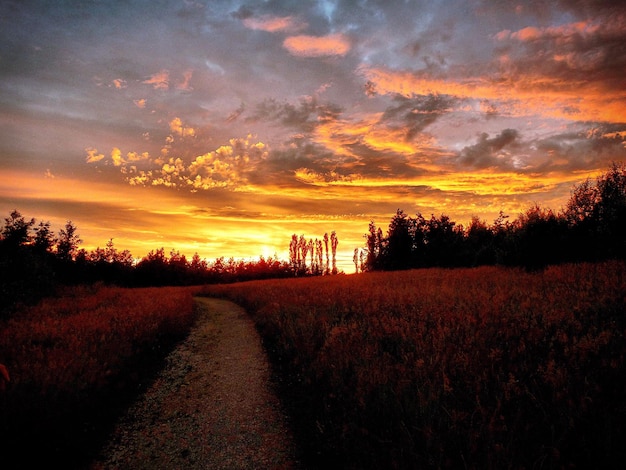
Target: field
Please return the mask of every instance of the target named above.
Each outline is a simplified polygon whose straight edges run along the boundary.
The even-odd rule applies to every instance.
[[[284,281],[257,282],[208,288],[206,294],[225,296],[245,306],[253,316],[277,367],[288,380],[283,390],[302,431],[301,440],[309,443],[309,455],[321,464],[349,468],[609,468],[626,458],[626,382],[625,357],[626,267],[622,262],[554,267],[535,273],[493,267],[447,270],[435,269]]]
[[[17,468],[53,467],[58,464],[63,468],[77,468],[88,462],[118,415],[143,388],[173,344],[186,335],[194,320],[192,290],[188,288],[128,289],[98,286],[69,289],[58,298],[45,299],[36,306],[26,308],[0,323],[0,362],[6,366],[11,380],[0,391],[0,453],[5,461],[13,462]]]
[[[365,468],[606,468],[626,459],[626,369],[626,263],[610,262],[553,267],[537,272],[490,267],[451,270],[437,269],[264,281],[190,288],[125,289],[101,286],[73,288],[58,298],[47,299],[0,321],[0,363],[6,365],[12,380],[0,392],[0,453],[31,462],[76,466],[89,460],[113,420],[144,387],[173,344],[185,336],[194,322],[193,294],[227,297],[246,307],[258,327],[282,384],[281,388],[309,460],[322,467]]]

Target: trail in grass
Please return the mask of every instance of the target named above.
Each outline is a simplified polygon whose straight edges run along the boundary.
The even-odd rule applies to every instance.
[[[251,320],[242,308],[226,300],[198,298],[199,318],[189,337],[168,356],[165,367],[149,390],[129,410],[116,427],[100,458],[92,465],[92,469],[122,468],[127,469],[242,469],[257,468],[290,469],[301,468],[297,461],[294,442],[285,416],[271,385],[270,369],[258,335]]]

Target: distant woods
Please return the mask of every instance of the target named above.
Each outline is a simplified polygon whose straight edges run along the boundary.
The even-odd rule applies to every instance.
[[[129,287],[223,283],[261,279],[314,275],[337,274],[336,253],[338,242],[336,233],[325,234],[322,240],[308,240],[302,235],[292,237],[289,261],[279,260],[276,256],[250,261],[219,257],[210,263],[196,253],[189,259],[178,251],[173,250],[168,253],[162,248],[151,251],[138,261],[128,250],[118,250],[112,238],[103,246],[90,251],[80,248],[81,240],[76,226],[70,220],[55,234],[52,230],[49,222],[37,222],[33,219],[28,219],[15,209],[4,221],[0,237],[0,314],[10,309],[18,303],[32,303],[44,296],[53,294],[58,286],[101,282]]]
[[[355,250],[354,261],[357,271],[394,270],[427,267],[464,267],[486,265],[520,266],[531,270],[540,269],[548,265],[568,262],[599,261],[609,259],[626,259],[626,165],[615,163],[595,181],[588,179],[575,187],[565,207],[558,213],[535,205],[512,221],[503,212],[489,225],[475,216],[467,227],[457,224],[446,215],[426,217],[419,213],[413,218],[400,210],[392,217],[386,234],[372,221],[366,236],[366,248]]]
[[[521,266],[531,270],[558,263],[626,259],[626,165],[616,163],[594,181],[589,179],[574,187],[567,205],[558,212],[535,205],[512,221],[503,211],[491,225],[475,216],[466,228],[452,221],[447,215],[425,217],[420,212],[413,217],[400,210],[392,217],[386,234],[372,221],[369,225],[365,247],[355,249],[353,260],[357,271],[396,270],[427,267],[457,267],[489,265]],[[303,276],[337,274],[337,249],[339,242],[335,231],[315,239],[293,234],[289,246],[289,261],[272,257],[249,261],[220,257],[209,263],[196,253],[191,259],[177,251],[153,250],[137,261],[128,250],[118,250],[112,238],[101,248],[90,251],[80,248],[81,240],[76,226],[70,220],[55,235],[49,222],[37,222],[14,210],[5,220],[0,235],[0,314],[18,303],[33,303],[43,296],[52,294],[59,285],[101,282],[131,287],[138,286],[186,285]]]

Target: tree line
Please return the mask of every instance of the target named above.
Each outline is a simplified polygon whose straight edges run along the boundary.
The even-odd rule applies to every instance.
[[[336,262],[337,249],[339,242],[335,230],[331,234],[325,233],[322,239],[311,239],[307,240],[305,236],[293,234],[291,240],[289,248],[289,263],[295,275],[325,275],[338,273]]]
[[[626,165],[613,163],[607,171],[594,180],[588,179],[574,187],[566,206],[557,212],[534,205],[512,221],[502,211],[491,225],[477,217],[473,218],[467,227],[457,224],[446,215],[426,217],[419,212],[413,218],[400,209],[392,216],[386,236],[373,220],[366,235],[366,247],[356,250],[353,259],[357,271],[396,270],[426,267],[462,267],[488,265],[520,266],[530,270],[540,269],[548,265],[569,262],[598,261],[609,259],[626,259]]]
[[[246,261],[232,258],[219,257],[210,262],[196,254],[190,259],[174,249],[167,254],[164,248],[152,250],[139,260],[135,259],[129,250],[117,250],[112,237],[104,246],[90,251],[80,247],[81,241],[76,225],[69,221],[55,235],[49,222],[36,222],[34,218],[27,219],[16,209],[7,217],[0,233],[0,313],[7,311],[19,303],[33,303],[45,296],[53,294],[58,286],[101,282],[129,287],[176,285],[192,285],[212,283],[226,283],[251,280],[337,273],[336,260],[337,237],[335,233],[325,234],[323,240],[307,241],[304,235],[292,237],[289,262],[281,260],[276,256]],[[332,258],[329,254],[329,241],[331,248]],[[322,245],[327,249],[324,257]]]

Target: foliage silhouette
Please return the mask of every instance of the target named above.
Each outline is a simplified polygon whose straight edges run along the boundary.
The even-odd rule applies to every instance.
[[[317,275],[329,273],[328,261],[330,254],[326,253],[327,263],[324,267],[323,242],[294,236],[297,244],[290,263],[279,260],[276,256],[247,261],[221,257],[212,262],[208,262],[195,253],[191,261],[178,251],[171,250],[168,257],[163,247],[152,250],[137,262],[128,250],[119,251],[111,237],[104,247],[89,251],[79,247],[81,240],[76,226],[69,220],[55,238],[48,222],[41,221],[36,227],[34,219],[27,220],[15,209],[6,219],[0,237],[0,315],[8,313],[20,304],[33,304],[43,297],[53,294],[58,286],[103,282],[127,287],[172,286],[194,285],[219,282],[226,283],[257,279],[282,278],[300,275]],[[337,238],[333,231],[330,239],[333,243],[333,268],[335,264]]]
[[[395,270],[424,267],[465,267],[496,264],[523,267],[529,270],[542,269],[549,265],[567,262],[596,261],[611,259],[626,259],[626,165],[615,163],[594,182],[587,180],[574,188],[565,209],[558,213],[535,204],[512,222],[507,221],[508,216],[502,212],[490,227],[475,216],[467,228],[457,224],[444,214],[428,219],[419,213],[414,217],[408,216],[400,208],[390,221],[386,237],[382,237],[382,230],[371,221],[366,236],[366,255],[365,270]]]

